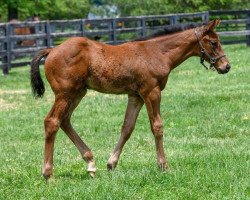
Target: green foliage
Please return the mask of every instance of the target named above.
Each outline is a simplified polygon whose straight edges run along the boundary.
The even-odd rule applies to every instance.
[[[86,18],[86,15],[87,17],[89,11],[90,5],[88,0],[63,0],[65,1],[59,0],[55,0],[54,4],[53,2],[52,4],[50,0],[49,11],[49,18],[52,19],[67,19],[82,18]]]
[[[123,16],[156,15],[173,13],[192,12],[211,10],[219,10],[242,9],[250,8],[250,0],[209,0],[205,1],[201,0],[125,0],[127,1],[121,0],[52,0],[0,0],[0,21],[7,21],[8,5],[14,7],[18,7],[18,16],[21,21],[35,14],[40,15],[42,19],[65,19],[82,18],[87,17],[89,11],[98,16],[111,17],[115,17],[119,14]]]
[[[30,0],[0,0],[2,2],[0,5],[0,9],[3,13],[0,17],[1,22],[2,21],[6,21],[7,19],[7,13],[8,5],[19,8],[18,9],[18,17],[20,20],[24,20],[29,17],[33,16],[34,14],[38,15],[43,19],[65,19],[84,18],[87,16],[90,8],[90,5],[89,0],[52,0],[54,1],[48,0],[34,0],[36,1]]]
[[[222,10],[239,9],[243,9],[250,8],[250,0],[209,0],[205,1],[201,0],[126,0],[128,1],[120,0],[108,0],[107,2],[112,5],[116,5],[120,11],[122,16],[139,15],[155,15],[172,13],[193,12],[203,11],[210,10]]]
[[[249,199],[250,156],[249,152],[250,108],[249,100],[250,96],[250,49],[243,45],[224,46],[225,52],[231,62],[232,68],[228,74],[219,76],[216,72],[203,70],[198,58],[191,58],[173,71],[170,75],[166,89],[162,93],[161,109],[164,125],[164,146],[170,166],[170,170],[163,173],[158,170],[156,163],[155,146],[146,111],[144,106],[137,121],[136,127],[121,156],[117,169],[111,173],[106,170],[106,162],[119,137],[119,133],[125,111],[127,98],[125,95],[110,95],[89,91],[73,114],[72,121],[74,127],[81,137],[92,148],[98,169],[95,179],[90,178],[86,170],[86,166],[76,148],[63,132],[59,131],[56,138],[54,159],[55,169],[55,178],[46,183],[41,175],[41,168],[43,156],[44,134],[43,120],[54,101],[52,92],[45,78],[46,90],[44,98],[36,100],[32,97],[31,92],[28,67],[16,68],[11,70],[9,75],[0,77],[0,167],[0,199],[87,199],[91,200],[122,199],[164,200],[187,199],[207,199],[211,200],[224,199]]]
[[[161,0],[142,0],[144,1],[138,0],[129,0],[125,1],[121,0],[111,0],[110,3],[116,5],[120,11],[122,16],[128,16],[132,15],[133,16],[138,15],[136,16],[143,15],[149,15],[164,14],[167,12],[166,11],[170,10],[172,9],[170,8],[174,6],[165,2],[167,1]]]

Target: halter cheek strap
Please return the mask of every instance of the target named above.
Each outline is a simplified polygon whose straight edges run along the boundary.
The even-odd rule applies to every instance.
[[[196,28],[195,30],[195,35],[197,39],[201,52],[200,58],[200,62],[207,70],[213,68],[211,69],[215,68],[215,64],[220,58],[221,60],[221,58],[226,56],[225,54],[215,57],[210,56],[206,50],[203,46],[200,40],[199,41],[198,32]],[[205,61],[205,57],[206,55],[209,60],[210,66],[211,67],[207,67],[204,62]]]

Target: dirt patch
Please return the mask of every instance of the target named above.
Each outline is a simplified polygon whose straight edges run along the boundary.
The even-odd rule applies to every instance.
[[[198,72],[196,72],[193,70],[181,70],[177,72],[179,73],[177,74],[186,75],[193,75],[197,73]]]
[[[87,96],[94,96],[98,95],[98,92],[94,91],[88,91],[86,95]]]
[[[122,99],[126,98],[126,95],[122,95],[110,94],[100,93],[96,91],[88,91],[86,95],[86,97],[91,97],[100,95],[98,96],[101,96],[102,94],[103,97],[111,99]]]
[[[9,103],[6,101],[0,98],[0,111],[7,111],[11,109],[16,109],[21,105],[19,104]]]
[[[0,111],[7,111],[12,109],[16,109],[20,107],[21,104],[19,103],[8,102],[8,100],[4,100],[3,98],[0,98],[0,107]],[[0,90],[0,97],[2,96],[2,97],[6,95],[10,100],[16,97],[14,96],[16,95],[20,95],[29,93],[28,92],[28,90]]]
[[[26,90],[0,90],[0,95],[5,94],[26,94],[29,92]]]

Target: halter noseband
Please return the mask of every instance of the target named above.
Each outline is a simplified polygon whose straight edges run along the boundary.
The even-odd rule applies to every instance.
[[[214,58],[215,57],[210,56],[207,52],[206,50],[201,43],[200,39],[199,41],[198,32],[196,28],[195,30],[195,35],[199,44],[201,52],[200,61],[200,62],[207,70],[210,69],[214,69],[215,67],[215,63],[220,59],[223,57],[227,56],[224,54]],[[210,67],[208,67],[204,64],[205,58],[206,55],[209,59],[210,65]]]

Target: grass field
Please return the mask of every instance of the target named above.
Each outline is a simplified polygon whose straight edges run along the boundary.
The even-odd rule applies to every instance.
[[[215,72],[203,70],[198,58],[193,58],[184,63],[172,72],[166,88],[163,92],[162,105],[161,109],[164,122],[164,145],[170,165],[170,170],[163,173],[158,170],[156,162],[154,139],[151,133],[145,107],[141,111],[133,134],[126,145],[116,170],[112,172],[106,172],[106,163],[119,137],[119,131],[122,123],[127,100],[126,96],[105,95],[90,90],[75,112],[72,119],[75,128],[86,142],[92,149],[94,153],[98,169],[95,179],[90,178],[86,170],[86,166],[76,148],[62,131],[58,132],[55,147],[55,177],[47,184],[41,176],[44,138],[43,131],[43,120],[50,108],[53,101],[53,95],[47,83],[44,99],[36,100],[32,98],[29,80],[29,67],[12,69],[9,76],[0,76],[0,199],[101,199],[229,199],[250,199],[250,75],[250,49],[242,45],[224,46],[224,49],[232,64],[232,70],[226,75],[219,75]]]

